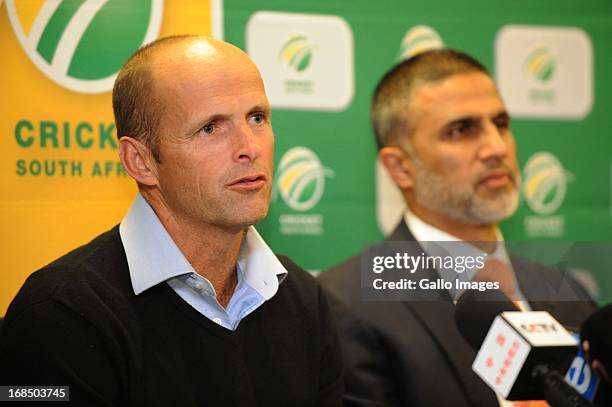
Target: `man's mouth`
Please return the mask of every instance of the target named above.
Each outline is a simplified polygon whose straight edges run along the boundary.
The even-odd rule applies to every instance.
[[[227,185],[230,189],[235,190],[239,192],[245,192],[257,190],[261,189],[265,184],[268,178],[262,173],[254,173],[252,174],[245,175],[231,181]]]
[[[505,170],[495,170],[490,172],[485,176],[479,180],[478,185],[485,186],[491,188],[500,188],[504,187],[508,185],[514,185],[514,178],[510,172]]]

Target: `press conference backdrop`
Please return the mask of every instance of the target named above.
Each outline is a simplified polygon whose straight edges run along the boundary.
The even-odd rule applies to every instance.
[[[114,77],[131,53],[143,44],[162,36],[187,32],[206,35],[219,34],[222,27],[221,2],[201,0],[66,0],[62,1],[22,0],[0,0],[0,87],[2,94],[0,101],[0,223],[2,227],[0,249],[0,316],[5,313],[6,308],[27,276],[63,253],[84,243],[120,221],[136,192],[134,184],[127,176],[118,159],[116,135],[111,106],[111,91]]]
[[[376,151],[368,116],[369,102],[376,82],[395,62],[426,48],[446,46],[466,51],[484,63],[495,76],[512,118],[523,182],[519,212],[501,226],[507,240],[612,240],[612,139],[608,124],[612,103],[612,3],[606,0],[560,1],[393,1],[385,2],[328,0],[324,1],[84,0],[4,0],[0,6],[1,70],[0,137],[0,219],[3,229],[0,245],[0,315],[29,273],[120,221],[136,190],[118,161],[110,95],[113,79],[125,59],[140,45],[165,35],[187,33],[221,36],[246,50],[261,69],[272,106],[276,139],[274,192],[269,216],[257,227],[275,251],[289,255],[308,270],[319,271],[353,254],[390,231],[401,215],[401,198],[376,160]],[[601,302],[612,301],[611,254],[594,249],[570,265],[586,284],[598,288]]]

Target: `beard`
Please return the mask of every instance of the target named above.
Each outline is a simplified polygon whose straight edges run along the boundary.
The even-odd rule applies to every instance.
[[[451,181],[446,177],[432,171],[424,165],[416,155],[412,155],[415,171],[413,175],[415,179],[415,197],[417,202],[428,210],[445,215],[454,220],[476,225],[495,224],[511,216],[517,209],[519,202],[518,186],[519,180],[517,175],[510,171],[511,180],[514,184],[510,190],[504,189],[491,196],[479,196],[472,185],[468,183],[459,184]]]

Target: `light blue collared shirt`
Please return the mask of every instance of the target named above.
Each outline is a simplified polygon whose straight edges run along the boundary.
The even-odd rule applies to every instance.
[[[253,227],[249,228],[242,242],[237,264],[237,284],[226,310],[221,306],[217,300],[214,288],[208,279],[196,273],[192,266],[182,253],[164,227],[151,207],[139,193],[120,225],[120,234],[126,255],[133,289],[136,296],[159,283],[166,282],[186,302],[207,318],[230,330],[235,330],[242,319],[275,295],[280,284],[286,276],[287,271]]]

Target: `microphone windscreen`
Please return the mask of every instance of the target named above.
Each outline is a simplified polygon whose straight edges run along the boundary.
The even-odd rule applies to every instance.
[[[589,354],[592,359],[596,359],[602,362],[607,369],[612,369],[612,304],[600,308],[582,323],[580,334],[582,340],[589,340]]]
[[[519,311],[512,301],[499,290],[487,290],[483,291],[471,290],[467,290],[459,299],[456,304],[454,317],[458,329],[469,344],[476,350],[480,348],[496,316],[507,311]]]

